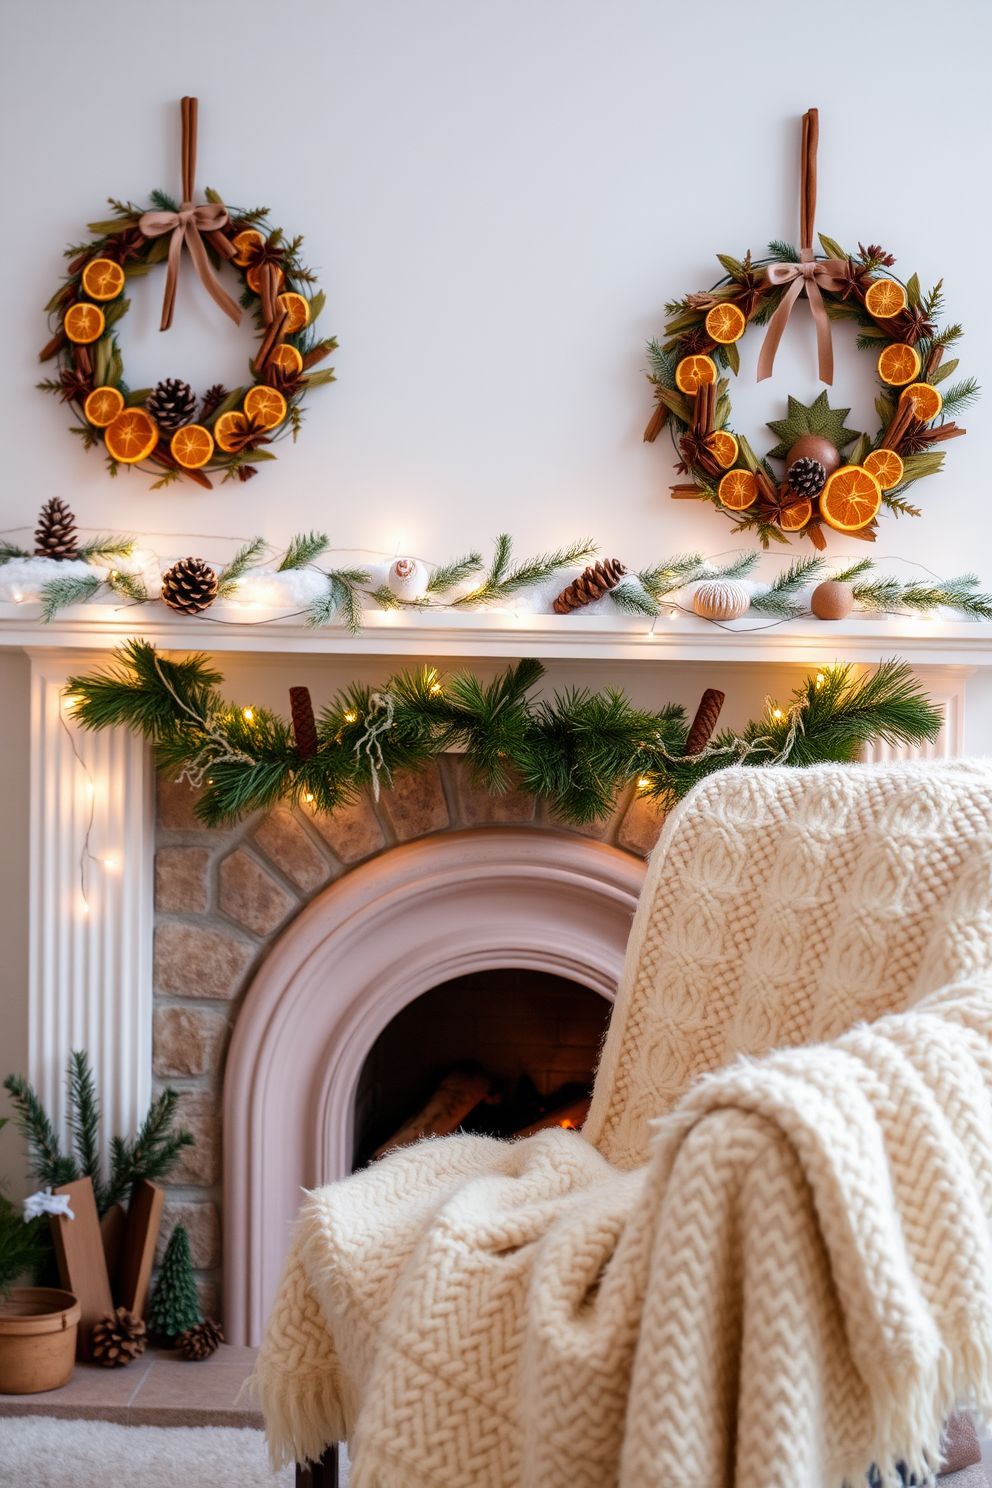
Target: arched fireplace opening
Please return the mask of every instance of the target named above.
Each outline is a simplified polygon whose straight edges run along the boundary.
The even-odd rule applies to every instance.
[[[456,1130],[506,1137],[540,1124],[581,1126],[610,1012],[610,1002],[596,991],[552,972],[519,968],[497,968],[473,972],[441,983],[407,1003],[381,1031],[364,1062],[355,1094],[353,1164],[362,1168],[385,1147],[423,1135]]]

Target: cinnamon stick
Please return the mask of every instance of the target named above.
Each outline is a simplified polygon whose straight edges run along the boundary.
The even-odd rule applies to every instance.
[[[801,219],[800,248],[811,249],[816,207],[817,185],[818,109],[810,109],[803,115],[802,126],[801,189]]]
[[[698,486],[694,484],[687,484],[683,483],[674,485],[670,487],[671,499],[701,499],[702,494]]]
[[[703,694],[688,734],[684,750],[684,755],[696,755],[701,753],[712,735],[725,699],[725,694],[719,690],[707,688]]]
[[[643,438],[644,442],[654,442],[664,426],[668,411],[667,405],[659,401],[644,432]],[[40,360],[46,359],[43,354]],[[303,366],[307,365],[306,358]]]
[[[899,401],[896,411],[885,430],[879,448],[890,449],[894,451],[898,451],[899,446],[915,416],[915,406],[912,399],[902,396]]]
[[[280,341],[289,318],[289,310],[283,306],[276,318],[270,323],[255,359],[255,372],[258,376],[276,345]]]
[[[937,344],[931,350],[926,361],[923,373],[923,380],[929,382],[933,374],[939,366],[943,358],[945,347],[943,344]]]
[[[212,482],[200,471],[183,467],[166,451],[161,448],[157,448],[147,457],[153,462],[167,469],[181,470],[183,475],[208,490],[213,490]]]
[[[772,481],[760,464],[754,473],[760,494],[765,500],[777,505],[779,500],[779,491],[777,487]]]
[[[185,96],[181,101],[182,135],[182,164],[183,202],[192,202],[195,180],[198,101],[196,97]]]

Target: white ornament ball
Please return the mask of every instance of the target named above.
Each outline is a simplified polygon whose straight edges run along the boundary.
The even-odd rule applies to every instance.
[[[427,566],[414,559],[406,558],[399,558],[391,565],[387,578],[387,586],[398,599],[412,601],[422,598],[426,593],[430,575]]]
[[[693,599],[693,607],[696,613],[705,618],[716,620],[731,620],[743,616],[750,607],[750,594],[744,584],[731,580],[713,580],[700,583],[696,588]]]

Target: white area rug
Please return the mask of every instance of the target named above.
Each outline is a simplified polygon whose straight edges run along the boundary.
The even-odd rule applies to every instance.
[[[90,1421],[69,1421],[46,1417],[0,1418],[0,1484],[5,1488],[104,1488],[110,1485],[140,1484],[142,1488],[292,1488],[296,1474],[291,1467],[272,1474],[261,1431],[223,1427],[168,1428],[122,1426]],[[342,1488],[347,1488],[347,1466],[343,1463]]]

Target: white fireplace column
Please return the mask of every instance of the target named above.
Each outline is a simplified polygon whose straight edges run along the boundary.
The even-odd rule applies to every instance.
[[[118,729],[92,733],[78,728],[63,693],[67,678],[107,662],[109,653],[31,648],[31,782],[29,1036],[28,1077],[60,1132],[66,1133],[66,1068],[71,1049],[88,1051],[102,1105],[104,1151],[111,1134],[131,1135],[148,1108],[151,1086],[152,965],[154,810],[152,765],[145,742]]]

